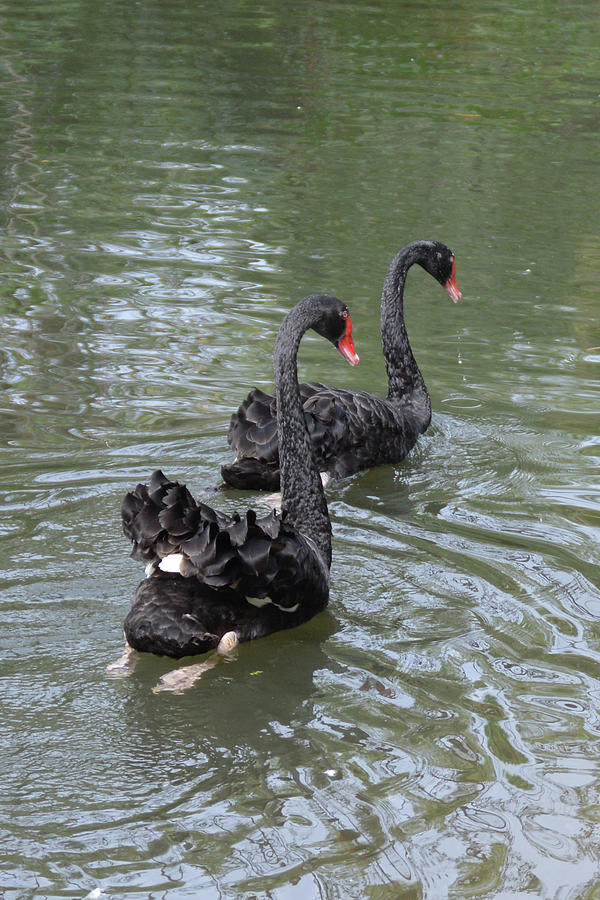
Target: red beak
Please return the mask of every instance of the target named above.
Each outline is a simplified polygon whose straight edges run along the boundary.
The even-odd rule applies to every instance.
[[[456,303],[462,298],[462,294],[457,285],[455,275],[456,277],[456,264],[453,258],[452,265],[452,272],[450,277],[443,286],[450,298]]]
[[[358,365],[360,360],[355,350],[352,335],[352,323],[349,315],[346,320],[346,329],[342,338],[334,344],[340,352],[352,366]]]

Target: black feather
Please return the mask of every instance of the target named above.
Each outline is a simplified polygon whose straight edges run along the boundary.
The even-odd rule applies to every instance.
[[[302,623],[324,608],[328,600],[331,553],[331,528],[324,496],[310,446],[297,385],[296,356],[299,339],[310,326],[334,343],[347,333],[348,311],[340,299],[314,294],[296,305],[282,324],[274,353],[280,401],[279,420],[283,446],[285,515],[268,514],[260,517],[252,510],[231,517],[195,500],[185,486],[169,480],[159,469],[151,475],[148,486],[138,485],[122,502],[123,531],[133,543],[132,556],[155,564],[151,575],[139,585],[124,626],[127,639],[133,648],[176,657],[202,652],[217,645],[224,633],[233,630],[241,642]],[[272,418],[262,427],[259,423],[266,405],[272,405],[268,397],[257,390],[241,416],[265,445],[277,445],[277,425]],[[177,555],[166,567],[179,569],[177,575],[160,571],[161,560],[173,554]],[[332,403],[319,404],[319,415],[329,414]],[[261,598],[266,604],[249,602]]]
[[[404,247],[391,262],[385,281],[381,301],[382,340],[389,387],[388,396],[384,398],[364,391],[348,391],[311,383],[300,385],[302,403],[313,452],[318,469],[334,477],[342,477],[369,467],[404,459],[431,422],[431,404],[424,380],[413,355],[404,323],[403,300],[406,275],[411,265],[418,263],[447,289],[449,280],[454,277],[454,255],[445,245],[434,241],[418,241]],[[228,440],[236,455],[235,462],[221,467],[223,479],[233,487],[275,491],[279,489],[279,464],[275,397],[254,388],[231,418]]]

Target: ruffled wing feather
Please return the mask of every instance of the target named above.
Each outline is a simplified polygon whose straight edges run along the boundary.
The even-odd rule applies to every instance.
[[[158,470],[152,476],[148,485],[139,484],[134,491],[127,494],[122,505],[123,532],[133,543],[132,557],[147,563],[155,563],[172,554],[183,554],[179,572],[186,578],[195,578],[212,590],[233,589],[240,596],[260,599],[268,597],[282,609],[295,607],[309,591],[326,599],[328,592],[328,570],[313,544],[286,523],[274,512],[259,518],[254,510],[248,510],[243,517],[237,514],[229,516],[196,501],[184,485],[172,482]]]
[[[350,391],[327,387],[319,383],[308,383],[300,386],[305,418],[318,469],[335,477],[344,477],[366,468],[403,459],[410,452],[422,430],[418,414],[409,403],[404,404],[364,391]],[[279,487],[279,470],[275,398],[255,388],[232,417],[228,437],[229,442],[236,453],[236,461],[221,468],[224,480],[234,487],[276,491]]]

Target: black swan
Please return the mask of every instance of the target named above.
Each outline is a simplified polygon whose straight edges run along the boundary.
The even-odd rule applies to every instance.
[[[306,420],[317,465],[325,482],[334,477],[343,477],[369,467],[401,460],[410,452],[420,434],[426,431],[431,419],[431,404],[424,380],[412,353],[404,321],[403,298],[406,277],[410,267],[417,262],[441,284],[455,303],[462,297],[456,282],[454,253],[442,243],[433,241],[418,241],[405,246],[391,262],[384,284],[381,302],[381,331],[389,388],[387,398],[363,391],[351,391],[328,387],[319,383],[301,384],[300,391]],[[255,387],[232,417],[228,437],[229,442],[236,454],[235,462],[221,468],[224,480],[233,487],[277,491],[279,483],[279,468],[275,398]]]
[[[160,471],[153,472],[148,485],[140,485],[125,497],[122,506],[123,531],[134,544],[132,556],[147,563],[149,575],[138,587],[123,627],[129,648],[175,658],[231,646],[307,621],[325,607],[328,599],[331,556],[331,529],[325,497],[304,419],[298,382],[296,360],[301,337],[310,327],[333,343],[351,364],[358,364],[351,334],[351,320],[346,306],[337,297],[313,294],[299,302],[284,319],[276,341],[274,357],[282,488],[282,513],[260,517],[254,510],[230,516],[195,501],[185,486],[168,480]]]

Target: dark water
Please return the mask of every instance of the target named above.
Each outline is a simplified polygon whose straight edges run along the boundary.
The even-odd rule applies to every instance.
[[[376,3],[123,2],[47,2],[0,3],[1,445],[0,896],[6,898],[106,897],[191,898],[584,898],[600,898],[598,756],[600,731],[599,552],[600,176],[598,166],[600,20],[596,3]],[[435,407],[432,427],[405,463],[364,473],[329,490],[335,550],[330,609],[304,627],[241,647],[236,661],[215,667],[184,695],[151,692],[173,662],[147,657],[129,679],[108,678],[105,668],[122,650],[121,624],[140,574],[119,531],[121,494],[158,465],[210,500],[247,504],[243,495],[212,496],[227,450],[227,419],[250,385],[271,386],[272,344],[284,311],[311,290],[331,290],[350,304],[362,366],[353,371],[315,337],[303,342],[300,376],[384,392],[378,305],[386,265],[401,246],[416,238],[439,238],[455,249],[463,301],[455,308],[422,270],[410,272],[406,299],[407,325]]]

